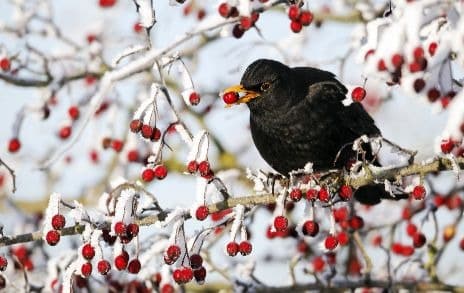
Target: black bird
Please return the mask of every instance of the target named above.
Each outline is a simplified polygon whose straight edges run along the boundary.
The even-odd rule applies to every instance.
[[[330,72],[308,67],[297,67],[291,68],[277,61],[264,59],[259,59],[249,65],[242,77],[239,85],[228,88],[224,92],[235,92],[245,94],[237,103],[247,103],[250,110],[250,123],[253,140],[258,150],[267,163],[284,176],[293,170],[302,169],[308,162],[312,162],[314,171],[324,171],[335,168],[342,168],[357,155],[350,144],[363,135],[374,137],[382,135],[373,120],[360,103],[353,103],[347,107],[341,102],[346,98],[347,90]],[[386,192],[382,183],[359,188],[355,193],[355,198],[363,204],[378,204],[382,198],[391,198],[390,194]],[[367,145],[366,159],[375,161]]]

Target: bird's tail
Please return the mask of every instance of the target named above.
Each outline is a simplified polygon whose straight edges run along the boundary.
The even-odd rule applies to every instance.
[[[407,198],[410,196],[404,193],[392,195],[386,190],[384,184],[375,184],[373,185],[369,185],[363,186],[359,188],[355,191],[354,196],[356,200],[363,204],[370,205],[375,205],[381,202],[382,199],[398,200]]]

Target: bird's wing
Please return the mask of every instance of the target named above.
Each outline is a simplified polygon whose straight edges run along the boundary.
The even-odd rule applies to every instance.
[[[307,106],[310,108],[318,107],[319,104],[329,108],[329,115],[335,115],[340,122],[340,125],[351,131],[355,139],[365,134],[369,136],[380,135],[380,130],[375,125],[374,121],[360,103],[353,103],[348,106],[343,105],[342,101],[346,98],[347,89],[338,81],[334,78],[325,81],[317,82],[310,85],[307,92],[305,102],[310,104]]]

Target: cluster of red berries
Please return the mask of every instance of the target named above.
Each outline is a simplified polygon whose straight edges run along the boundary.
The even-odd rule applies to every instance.
[[[319,190],[314,188],[310,188],[304,191],[299,188],[294,188],[290,191],[289,196],[291,200],[297,202],[305,195],[306,199],[309,200],[314,201],[318,200],[322,202],[329,202],[332,196],[327,188],[322,185]],[[352,188],[348,185],[341,185],[338,191],[338,196],[344,201],[352,200],[353,192]]]
[[[255,25],[259,18],[259,13],[255,11],[249,16],[241,16],[238,24],[233,27],[232,33],[235,38],[241,38],[245,32]],[[219,5],[218,10],[219,14],[225,18],[236,17],[240,16],[237,7],[229,5],[228,3],[224,2]]]
[[[9,58],[5,57],[4,57],[0,59],[0,69],[4,71],[9,71],[11,68],[11,62]]]
[[[456,150],[455,155],[459,157],[460,157],[464,156],[464,145],[460,145],[462,144],[462,142],[458,142],[453,140],[454,139],[448,138],[450,139],[446,139],[442,140],[440,146],[441,150],[444,154],[448,154]],[[460,128],[461,128],[461,131],[464,135],[464,123],[463,123]]]
[[[102,147],[103,149],[107,149],[110,148],[119,153],[120,152],[121,152],[124,146],[124,142],[122,140],[118,139],[110,138],[111,137],[106,137],[102,139]]]
[[[208,180],[212,179],[214,177],[214,173],[211,169],[211,167],[208,161],[204,161],[198,162],[193,160],[187,163],[187,171],[191,174],[196,174],[197,172],[204,178]]]
[[[196,12],[196,16],[197,20],[201,21],[206,15],[206,10],[201,7],[196,6],[198,5],[194,5],[194,2],[192,2],[185,5],[183,10],[183,14],[186,16],[190,15],[194,12]]]
[[[291,21],[290,26],[291,30],[295,33],[297,33],[301,31],[304,25],[305,26],[309,26],[312,22],[313,18],[313,14],[312,12],[308,10],[300,9],[300,7],[296,5],[291,5],[288,10],[288,16]]]
[[[155,142],[159,140],[160,139],[162,134],[161,131],[157,127],[153,127],[147,124],[143,124],[143,122],[139,119],[135,119],[130,122],[130,130],[134,133],[140,133],[143,138],[148,139]]]
[[[160,180],[164,179],[167,175],[168,173],[167,166],[161,164],[154,167],[155,168],[150,168],[148,167],[143,170],[141,176],[142,180],[146,182],[150,182],[155,178],[159,179]]]
[[[173,278],[176,283],[180,284],[184,284],[190,282],[194,277],[197,283],[203,283],[205,279],[206,275],[206,270],[203,266],[203,261],[202,257],[198,254],[192,254],[189,258],[190,266],[183,266],[176,268],[173,272]],[[164,256],[164,260],[166,264],[171,265],[175,263],[179,258],[181,254],[181,250],[179,246],[174,244],[167,247]]]
[[[20,245],[12,248],[11,247],[10,254],[16,258],[14,264],[14,265],[16,269],[20,269],[22,265],[25,270],[30,271],[34,270],[34,265],[31,258],[32,251],[29,249],[24,245]]]
[[[47,243],[51,246],[54,246],[59,242],[60,238],[60,233],[59,231],[63,229],[66,223],[65,217],[63,215],[59,214],[54,214],[51,220],[51,224],[53,228],[53,230],[48,231],[46,235],[46,239]]]
[[[409,222],[406,227],[406,231],[408,236],[412,238],[413,242],[413,246],[416,248],[419,248],[423,246],[426,242],[426,238],[424,234],[419,231],[416,225],[411,222]]]
[[[242,256],[244,256],[249,255],[252,251],[252,245],[248,240],[244,240],[239,243],[232,241],[226,244],[226,251],[229,256],[236,256],[239,251]]]
[[[138,236],[139,230],[139,226],[135,223],[130,223],[127,225],[125,224],[121,221],[115,223],[114,228],[114,232],[119,239],[120,239],[121,243],[126,244],[130,242],[134,237]]]

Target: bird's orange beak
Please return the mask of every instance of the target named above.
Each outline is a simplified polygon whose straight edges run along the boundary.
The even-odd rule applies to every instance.
[[[232,104],[236,104],[247,103],[261,94],[258,93],[253,91],[247,90],[241,85],[235,85],[230,87],[223,90],[223,94],[231,92],[235,93],[239,96],[238,100],[233,103],[228,103],[226,100],[225,102],[229,104],[226,106],[231,106]]]

